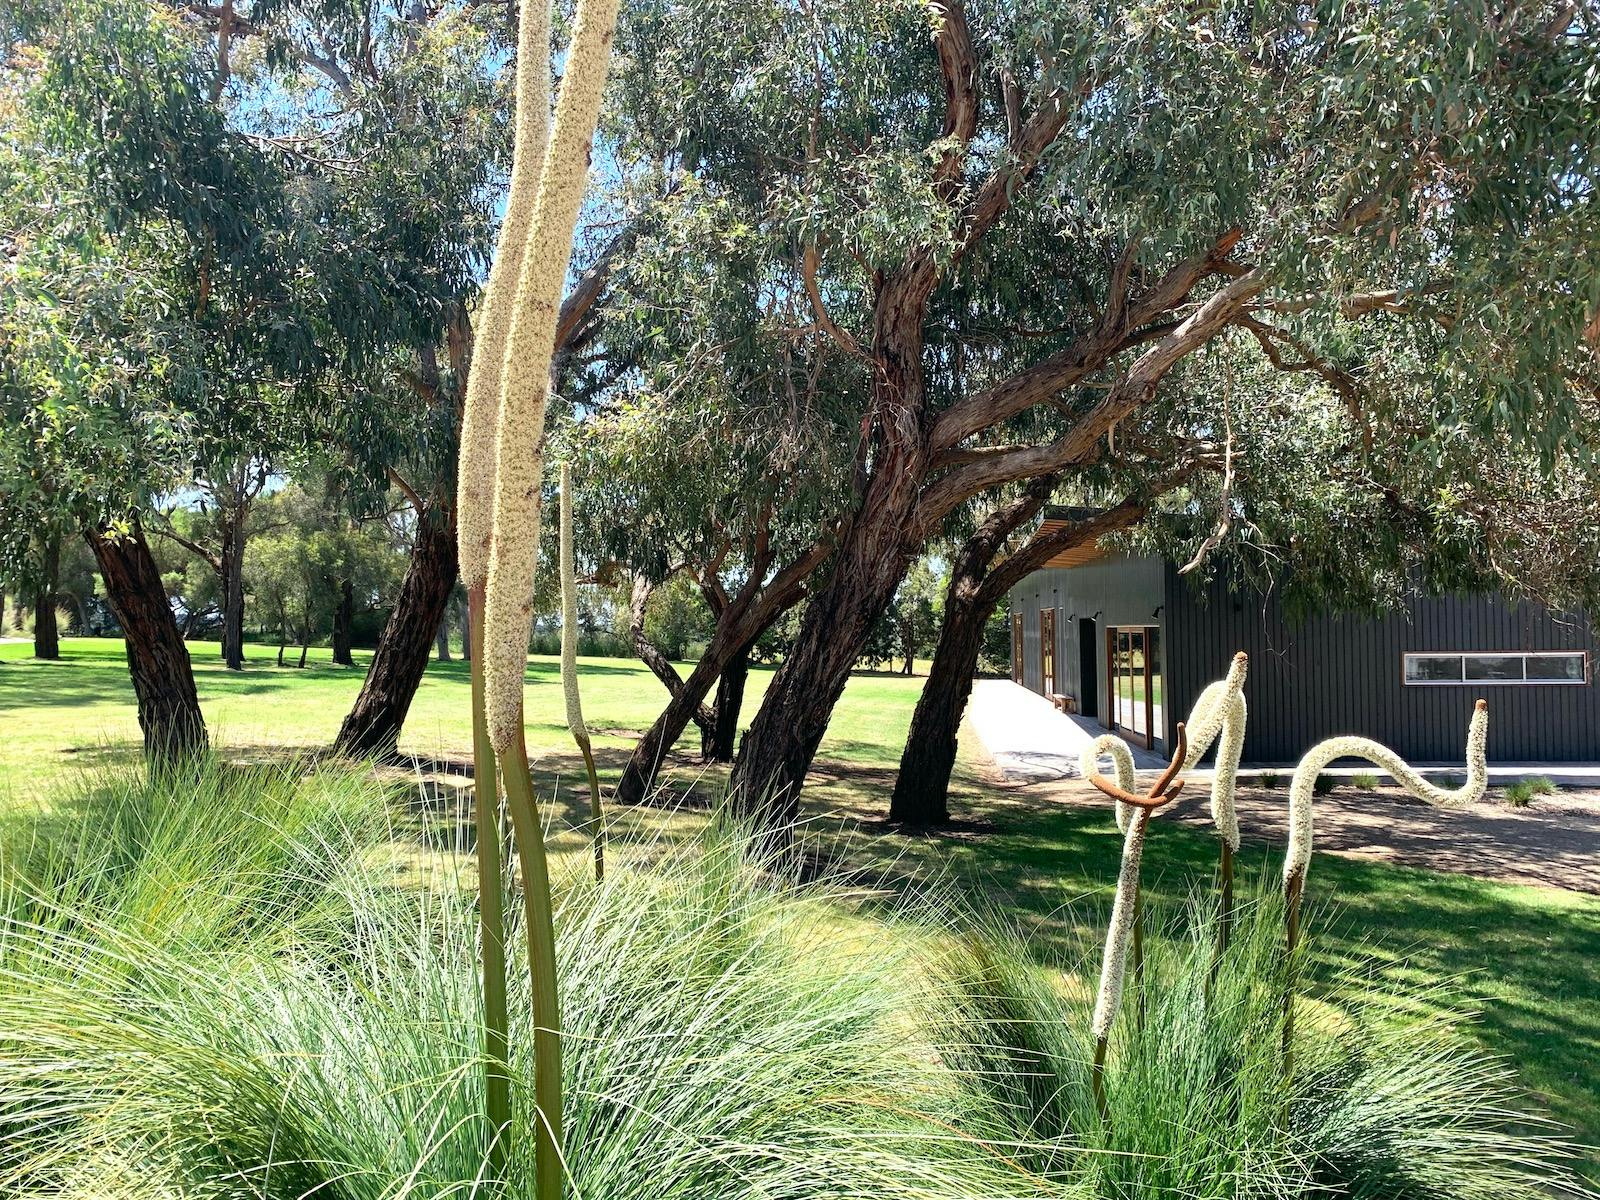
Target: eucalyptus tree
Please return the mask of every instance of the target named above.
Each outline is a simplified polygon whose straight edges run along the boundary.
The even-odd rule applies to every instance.
[[[926,539],[971,498],[1052,472],[1069,482],[1104,458],[1119,425],[1182,399],[1179,365],[1232,328],[1263,336],[1225,341],[1229,354],[1276,356],[1338,382],[1358,457],[1384,428],[1426,447],[1464,422],[1547,456],[1574,423],[1572,367],[1594,372],[1583,334],[1600,300],[1594,186],[1600,18],[1592,5],[1230,3],[1199,10],[1165,1],[1115,6],[1040,2],[720,3],[710,15],[720,36],[701,37],[708,13],[662,2],[641,5],[628,46],[629,118],[703,184],[736,191],[773,172],[756,235],[802,249],[815,320],[856,371],[863,450],[861,479],[840,508],[842,534],[832,567],[744,742],[732,782],[743,803],[781,826],[794,813],[798,790],[860,648]],[[1440,398],[1448,419],[1415,426],[1408,417],[1418,397]],[[1192,457],[1182,441],[1176,458],[1148,463],[1161,476]],[[1213,442],[1216,422],[1205,420],[1185,442]]]
[[[640,210],[630,252],[616,267],[595,339],[604,351],[598,367],[574,375],[567,390],[573,413],[560,435],[573,459],[583,546],[595,571],[616,567],[631,577],[634,647],[668,689],[667,705],[635,747],[615,793],[624,804],[645,799],[664,756],[692,721],[700,727],[707,758],[731,759],[750,651],[761,633],[802,599],[833,548],[836,497],[848,489],[857,439],[850,388],[816,324],[803,288],[803,264],[794,246],[774,245],[758,231],[760,193],[732,194],[700,187],[694,179],[653,180],[656,147],[635,142],[624,127],[614,143],[627,184],[666,198]],[[690,580],[709,610],[713,624],[700,657],[685,677],[645,637],[646,606],[655,587],[679,577]],[[624,89],[613,109],[625,118],[634,97]],[[642,185],[626,174],[637,168]]]
[[[161,299],[160,346],[170,367],[138,381],[144,394],[118,411],[126,423],[149,420],[171,450],[168,471],[124,477],[124,494],[104,504],[99,520],[120,535],[106,544],[134,548],[154,503],[227,465],[296,455],[383,427],[393,445],[391,400],[402,380],[419,373],[425,383],[435,348],[448,343],[481,274],[492,213],[492,147],[504,138],[494,97],[501,24],[470,5],[255,3],[247,14],[230,3],[215,6],[104,0],[66,7],[30,3],[9,6],[9,59],[31,67],[19,87],[34,146],[59,165],[67,211],[126,263],[138,262]],[[449,547],[449,512],[428,521],[445,536],[419,540],[431,547]],[[446,579],[435,591],[447,598],[453,553],[430,574]],[[454,401],[441,389],[439,423],[454,420]],[[394,371],[397,355],[407,350],[423,370]],[[119,573],[153,587],[154,570]],[[381,397],[382,405],[360,410],[360,400]]]

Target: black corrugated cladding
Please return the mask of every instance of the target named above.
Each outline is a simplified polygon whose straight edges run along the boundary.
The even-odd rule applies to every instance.
[[[1169,563],[1165,573],[1167,694],[1175,714],[1187,714],[1203,685],[1222,676],[1232,655],[1242,648],[1252,657],[1246,693],[1250,711],[1244,756],[1248,763],[1292,763],[1317,741],[1343,733],[1378,739],[1415,763],[1459,762],[1474,700],[1481,695],[1490,702],[1490,761],[1600,761],[1600,689],[1593,681],[1597,645],[1593,625],[1584,614],[1557,614],[1530,603],[1510,604],[1495,596],[1418,597],[1399,612],[1379,618],[1341,614],[1289,624],[1273,598],[1245,592],[1233,593],[1220,580],[1197,589]],[[1407,652],[1587,651],[1592,681],[1581,685],[1472,683],[1459,686],[1405,686],[1402,656]]]

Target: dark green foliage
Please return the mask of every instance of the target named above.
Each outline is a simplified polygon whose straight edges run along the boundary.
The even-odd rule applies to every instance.
[[[1313,782],[1312,790],[1313,796],[1325,796],[1330,794],[1338,788],[1342,781],[1338,776],[1324,772],[1319,774]]]

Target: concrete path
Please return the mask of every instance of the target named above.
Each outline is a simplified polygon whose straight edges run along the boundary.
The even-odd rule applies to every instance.
[[[966,717],[1005,780],[1020,782],[1079,778],[1078,759],[1083,746],[1105,731],[1097,722],[1084,717],[1063,715],[1042,697],[1009,680],[976,679]],[[1159,769],[1167,764],[1157,754],[1134,748],[1135,763],[1139,768]]]

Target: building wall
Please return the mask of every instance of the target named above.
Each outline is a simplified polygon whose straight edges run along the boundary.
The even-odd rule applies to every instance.
[[[1056,610],[1057,691],[1082,700],[1083,690],[1080,676],[1079,619],[1097,617],[1095,629],[1097,713],[1087,714],[1103,720],[1106,714],[1105,679],[1106,668],[1105,629],[1110,625],[1163,625],[1163,618],[1151,615],[1163,603],[1164,569],[1158,559],[1110,558],[1076,568],[1040,570],[1025,579],[1010,592],[1011,613],[1023,615],[1024,643],[1023,685],[1038,693],[1042,689],[1040,643],[1041,612],[1049,607]]]
[[[1242,648],[1252,656],[1246,693],[1251,711],[1244,754],[1248,763],[1293,763],[1315,742],[1339,734],[1359,734],[1382,741],[1413,762],[1434,763],[1460,761],[1473,702],[1481,695],[1490,702],[1490,761],[1600,761],[1600,688],[1595,685],[1517,685],[1482,683],[1433,687],[1405,686],[1402,655],[1407,651],[1597,650],[1594,631],[1586,617],[1554,614],[1531,603],[1508,606],[1501,598],[1488,596],[1417,598],[1404,611],[1385,617],[1335,616],[1290,625],[1271,599],[1229,592],[1220,581],[1197,591],[1169,565],[1165,568],[1166,668],[1171,712],[1186,716],[1203,685],[1222,676],[1233,653]]]

